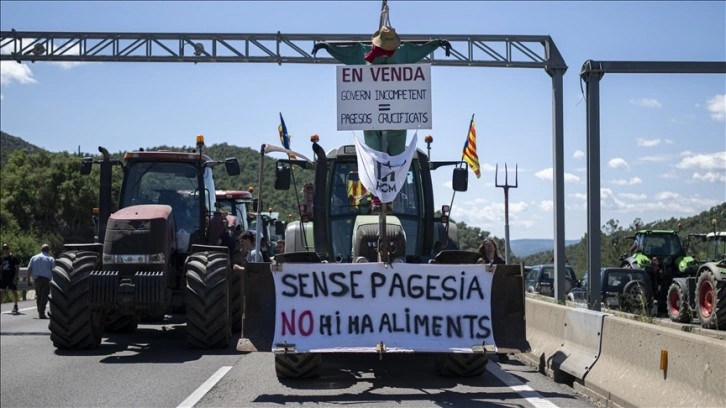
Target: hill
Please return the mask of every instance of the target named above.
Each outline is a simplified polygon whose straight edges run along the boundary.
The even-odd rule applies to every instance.
[[[511,252],[519,258],[523,258],[533,254],[548,251],[552,251],[554,247],[554,239],[519,239],[510,241]],[[577,244],[581,240],[565,240],[565,246]]]
[[[15,151],[23,149],[30,153],[34,153],[45,149],[43,149],[25,141],[19,137],[14,136],[4,132],[0,131],[0,168],[4,167],[11,154]]]

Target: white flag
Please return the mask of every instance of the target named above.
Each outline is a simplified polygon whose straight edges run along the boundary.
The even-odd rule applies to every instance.
[[[412,141],[403,153],[395,156],[391,156],[386,153],[372,149],[355,137],[355,143],[357,155],[358,171],[361,183],[370,193],[379,198],[381,202],[388,203],[393,201],[404,183],[416,148],[417,138],[416,134],[414,134]]]

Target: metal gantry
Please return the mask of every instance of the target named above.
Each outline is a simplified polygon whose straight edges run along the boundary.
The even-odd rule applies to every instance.
[[[269,34],[201,33],[59,32],[0,30],[0,61],[32,62],[49,61],[107,62],[277,63],[340,64],[333,57],[319,56],[314,51],[319,43],[340,44],[367,43],[371,41],[371,34],[284,34],[280,32]],[[398,34],[403,43],[423,43],[438,39],[446,44],[420,61],[438,66],[528,68],[544,69],[552,80],[552,134],[554,181],[553,205],[554,209],[554,258],[555,272],[559,277],[556,292],[559,300],[564,301],[565,241],[563,78],[568,67],[550,36],[529,35],[496,35]]]
[[[332,57],[314,55],[315,45],[322,42],[342,44],[349,43],[370,42],[371,34],[285,34],[278,32],[273,34],[195,33],[122,33],[18,31],[0,31],[0,60],[14,60],[18,62],[58,61],[111,62],[189,62],[200,63],[219,62],[238,63],[242,62],[279,63],[340,64]],[[443,39],[451,45],[448,52],[442,50],[431,54],[422,61],[433,65],[538,68],[567,68],[564,62],[549,36],[522,35],[518,36],[488,35],[423,35],[400,35],[402,42],[424,42]]]

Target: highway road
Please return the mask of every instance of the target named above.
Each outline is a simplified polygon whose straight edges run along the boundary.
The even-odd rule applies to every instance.
[[[370,355],[325,358],[320,378],[303,381],[279,381],[275,376],[273,354],[265,352],[244,354],[235,350],[236,338],[227,350],[190,350],[185,342],[184,316],[167,316],[162,324],[141,324],[135,333],[107,335],[98,349],[86,351],[56,351],[49,338],[48,321],[38,319],[34,301],[20,302],[20,315],[11,315],[12,304],[3,304],[0,316],[0,404],[3,408],[18,407],[200,407],[295,406],[348,405],[386,407],[496,406],[549,408],[560,407],[596,407],[592,402],[574,392],[569,386],[555,383],[532,368],[514,359],[499,363],[495,358],[489,362],[487,372],[481,377],[460,379],[436,376],[431,358],[426,356],[384,355],[382,360]]]

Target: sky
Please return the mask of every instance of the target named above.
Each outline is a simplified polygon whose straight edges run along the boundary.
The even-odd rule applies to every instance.
[[[293,149],[312,157],[308,136],[318,134],[325,150],[353,142],[362,132],[336,130],[336,65],[241,63],[21,63],[0,62],[0,129],[50,151],[95,152],[100,144],[112,152],[162,145],[193,145],[196,134],[204,134],[208,144],[226,143],[258,150],[261,143],[280,144],[277,130],[280,112],[284,116]],[[399,34],[456,35],[550,35],[569,67],[563,79],[564,113],[565,239],[581,239],[587,230],[586,116],[585,87],[579,76],[584,61],[726,61],[726,1],[577,2],[411,1],[389,0],[390,22]],[[726,201],[726,76],[722,74],[606,74],[600,82],[601,160],[601,224],[613,219],[625,228],[638,218],[646,222],[692,216]],[[432,129],[419,130],[418,147],[425,150],[424,135],[433,135],[432,160],[460,160],[471,116],[475,115],[481,179],[470,174],[468,191],[456,193],[451,218],[503,238],[505,233],[504,190],[495,186],[495,165],[502,185],[506,163],[511,185],[517,168],[517,187],[509,190],[509,239],[554,238],[552,111],[551,79],[543,69],[450,67],[431,68]],[[0,1],[0,30],[7,31],[247,33],[326,34],[373,34],[379,22],[380,2],[279,2],[171,2],[11,1]],[[435,206],[451,203],[451,172],[434,171]],[[241,189],[255,183],[243,180]]]

